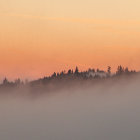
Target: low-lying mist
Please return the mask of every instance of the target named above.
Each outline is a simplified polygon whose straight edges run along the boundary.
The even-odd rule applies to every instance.
[[[139,140],[140,136],[140,75],[136,75],[131,77],[123,77],[106,79],[101,81],[100,80],[96,82],[90,81],[79,83],[64,85],[60,88],[55,88],[55,90],[39,92],[40,91],[34,93],[35,89],[32,90],[28,87],[16,89],[10,92],[9,90],[5,92],[1,93],[0,100],[0,139],[3,140]]]

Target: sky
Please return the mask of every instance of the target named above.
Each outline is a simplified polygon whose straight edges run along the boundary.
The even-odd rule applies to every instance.
[[[54,71],[59,72],[62,70],[74,69],[77,65],[81,71],[90,67],[93,68],[100,68],[106,70],[109,64],[114,72],[118,65],[127,66],[132,69],[140,70],[140,7],[139,9],[140,1],[138,0],[119,0],[115,1],[111,0],[69,0],[71,1],[63,0],[26,0],[22,1],[16,0],[0,0],[0,79],[7,77],[10,79],[14,79],[19,77],[23,79],[29,78],[30,79],[35,79],[43,76],[52,74]]]

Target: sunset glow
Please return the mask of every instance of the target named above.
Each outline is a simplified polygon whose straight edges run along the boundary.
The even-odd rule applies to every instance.
[[[54,71],[59,72],[64,69],[75,68],[77,65],[81,71],[88,68],[100,68],[106,70],[109,65],[112,67],[112,71],[115,71],[118,65],[127,66],[132,69],[140,70],[140,7],[139,9],[140,1],[138,0],[120,0],[116,1],[108,0],[100,0],[96,1],[90,0],[73,0],[69,1],[61,0],[26,0],[22,1],[16,0],[1,0],[0,3],[0,80],[6,76],[10,79],[13,79],[18,77],[35,79],[43,76],[52,74]]]

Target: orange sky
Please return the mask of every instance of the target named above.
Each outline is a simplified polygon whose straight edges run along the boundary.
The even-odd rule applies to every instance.
[[[107,66],[110,65],[114,71],[118,65],[128,66],[129,68],[140,70],[140,7],[139,9],[140,1],[138,0],[120,0],[116,1],[108,0],[73,0],[69,1],[61,0],[26,0],[22,1],[16,0],[1,0],[0,3],[0,79],[6,76],[10,79],[13,79],[19,77],[24,78],[34,79],[42,76],[51,74],[55,71],[59,71],[70,68],[75,68],[76,65],[79,66],[80,70],[84,70],[90,67],[95,68],[99,67],[106,70]]]

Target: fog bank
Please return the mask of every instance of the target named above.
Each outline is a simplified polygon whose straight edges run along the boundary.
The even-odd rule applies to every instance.
[[[51,95],[45,94],[40,94],[34,98],[33,93],[29,96],[29,91],[27,90],[21,91],[24,93],[17,93],[22,90],[16,90],[13,97],[13,94],[6,96],[1,96],[0,103],[0,139],[5,140],[59,140],[133,140],[139,140],[140,136],[139,130],[140,130],[140,76],[136,76],[131,78],[124,78],[105,80],[105,81],[94,84],[87,83],[86,85],[78,86],[74,88],[65,88],[61,90],[57,91],[51,92]],[[24,94],[25,96],[20,96]]]

